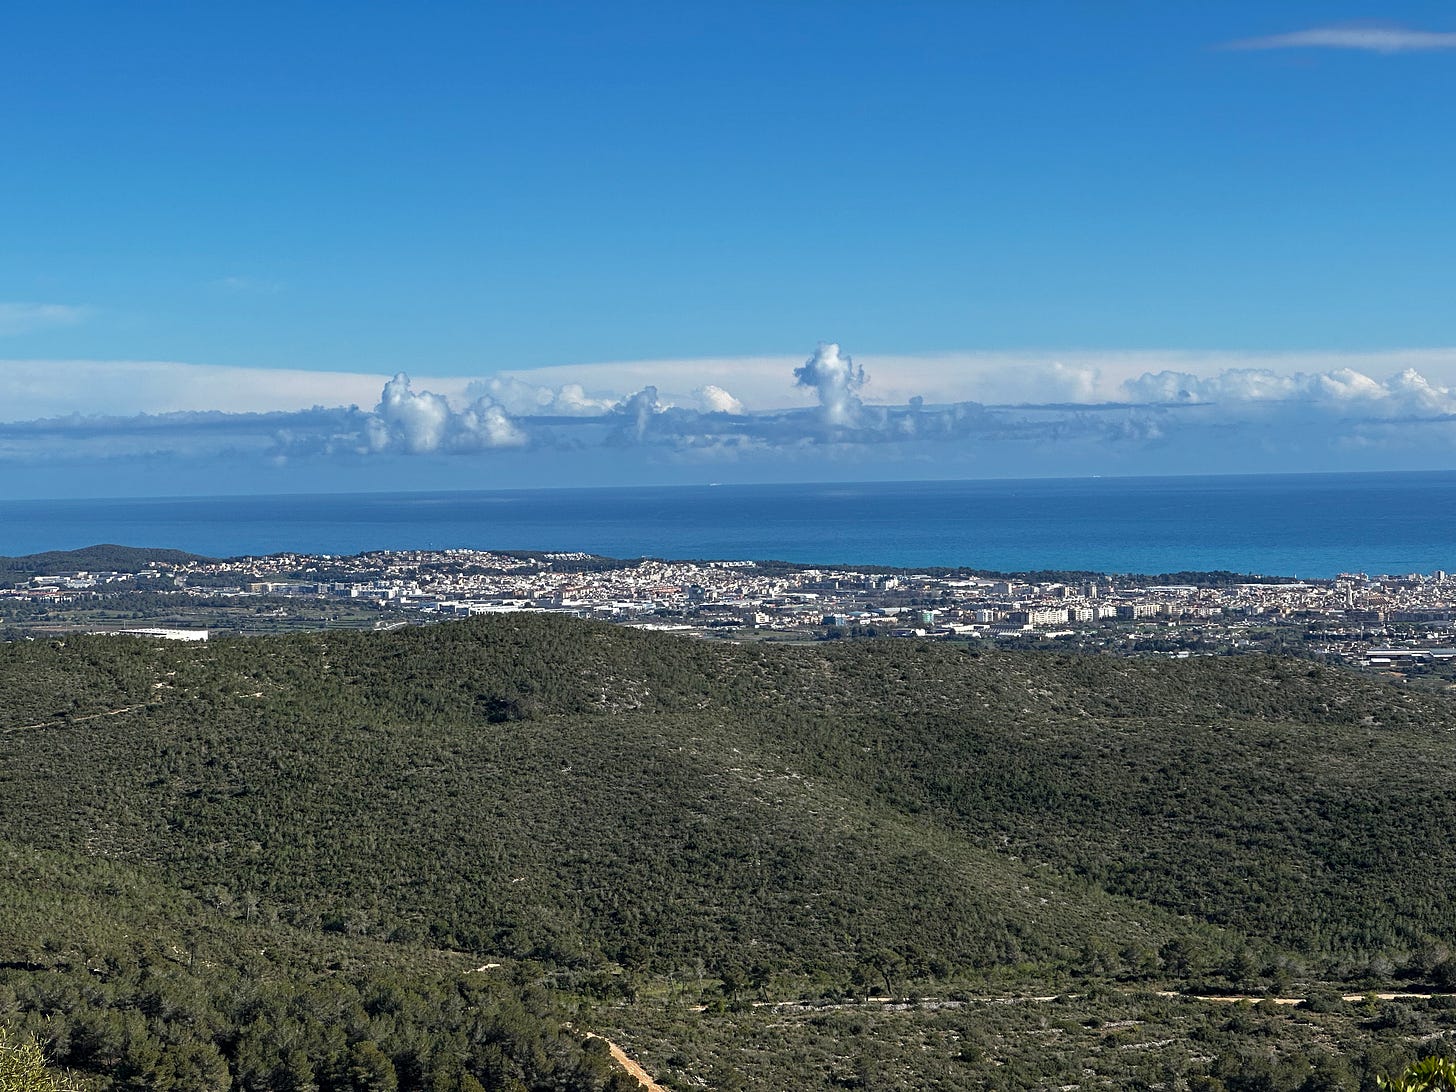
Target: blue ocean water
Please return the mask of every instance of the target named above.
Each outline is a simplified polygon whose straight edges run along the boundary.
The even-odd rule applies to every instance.
[[[895,483],[722,486],[0,502],[0,554],[15,555],[103,543],[178,548],[218,557],[292,551],[343,554],[381,548],[472,548],[578,550],[619,557],[730,558],[904,566],[953,565],[999,570],[1062,569],[1149,573],[1221,569],[1273,575],[1329,576],[1341,571],[1400,572],[1456,570],[1456,472],[1056,479]]]

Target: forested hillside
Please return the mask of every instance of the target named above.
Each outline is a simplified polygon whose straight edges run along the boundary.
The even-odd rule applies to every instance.
[[[0,928],[0,1019],[38,1030],[65,1063],[124,1083],[128,1036],[156,1039],[158,1055],[249,1087],[288,1087],[287,1066],[307,1064],[319,1086],[346,1088],[359,1052],[379,1051],[403,1087],[456,1087],[465,1074],[487,1086],[598,1087],[606,1063],[561,1025],[584,999],[658,989],[834,997],[1116,983],[1122,988],[1285,993],[1327,981],[1353,988],[1451,988],[1453,856],[1456,706],[1448,698],[1302,662],[1259,657],[1159,661],[984,653],[919,642],[844,642],[816,648],[709,643],[543,616],[513,616],[374,634],[338,632],[183,646],[103,636],[0,645],[0,859],[12,914]],[[260,1039],[296,1044],[299,1056],[249,1054]],[[445,1055],[468,1059],[443,1076],[429,1068]],[[460,973],[484,963],[506,964],[495,978]],[[364,1016],[326,1019],[329,1004]]]
[[[174,549],[129,547],[111,544],[102,544],[75,550],[52,551],[22,556],[0,556],[0,587],[39,576],[82,571],[135,573],[158,563],[170,565],[205,560],[202,556]]]
[[[481,1089],[623,1090],[634,1086],[612,1068],[604,1052],[564,1027],[565,1009],[528,971],[481,973],[462,955],[371,943],[367,940],[287,928],[251,911],[180,891],[146,867],[98,860],[94,852],[53,853],[0,841],[0,1022],[42,1042],[49,1056],[91,1078],[91,1087],[186,1092],[240,1088],[292,1090]]]

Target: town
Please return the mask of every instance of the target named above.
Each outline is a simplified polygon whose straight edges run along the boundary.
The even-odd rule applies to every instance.
[[[585,554],[451,550],[373,552],[347,557],[288,553],[226,560],[153,561],[132,572],[52,572],[14,579],[0,591],[0,626],[9,637],[78,630],[139,633],[179,639],[333,626],[380,628],[494,612],[543,611],[699,635],[754,640],[814,640],[871,637],[988,641],[1008,647],[1052,647],[1180,656],[1265,649],[1336,659],[1402,673],[1438,673],[1456,657],[1456,582],[1444,572],[1392,575],[1342,574],[1332,579],[1298,580],[1217,573],[1177,574],[1177,583],[1148,577],[1079,573],[987,574],[964,569],[917,571],[746,561],[617,560]]]

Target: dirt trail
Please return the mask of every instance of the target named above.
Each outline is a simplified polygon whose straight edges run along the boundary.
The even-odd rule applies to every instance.
[[[657,1084],[641,1065],[631,1058],[614,1042],[594,1033],[587,1033],[588,1038],[600,1039],[607,1044],[611,1056],[622,1069],[637,1081],[648,1092],[668,1092],[661,1085]]]
[[[1186,995],[1171,991],[1158,991],[1158,995],[1164,997],[1185,997],[1190,1000],[1205,1002],[1218,1002],[1229,1003],[1269,1001],[1277,1005],[1288,1006],[1296,1006],[1304,1003],[1308,999],[1301,997],[1273,997],[1250,995]],[[1403,992],[1382,992],[1341,994],[1341,1000],[1347,1002],[1358,1002],[1372,997],[1379,1000],[1428,1000],[1433,997],[1450,995],[1401,991]]]
[[[753,1008],[770,1008],[782,1011],[820,1012],[862,1009],[866,1005],[879,1005],[886,1009],[952,1009],[980,1005],[1048,1004],[1061,1000],[1064,995],[984,995],[954,998],[919,997],[913,1000],[883,996],[860,997],[852,1001],[830,1002],[819,1000],[755,1001],[750,1003]],[[1255,1003],[1266,1001],[1282,1006],[1297,1006],[1306,1002],[1305,997],[1275,997],[1264,995],[1197,995],[1168,990],[1152,991],[1159,997],[1209,1003]],[[1389,1001],[1420,1000],[1456,995],[1401,991],[1395,992],[1351,993],[1340,995],[1344,1002],[1357,1002],[1372,998]],[[698,1003],[687,1007],[693,1012],[705,1012],[708,1006]]]
[[[7,733],[73,725],[100,718],[116,716],[152,706],[159,703],[152,702],[123,707],[75,717],[61,718],[34,724],[14,726],[3,731]]]

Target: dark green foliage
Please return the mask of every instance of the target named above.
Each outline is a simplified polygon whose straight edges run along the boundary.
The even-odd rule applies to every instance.
[[[412,938],[486,953],[576,963],[604,959],[670,971],[704,960],[716,968],[749,953],[785,969],[841,973],[887,949],[914,975],[1000,964],[1075,962],[1092,930],[1114,945],[1156,947],[1187,927],[1150,911],[1135,915],[1101,893],[1019,862],[939,821],[915,801],[886,798],[884,772],[845,731],[860,732],[836,662],[799,650],[744,650],[540,618],[413,629],[386,636],[335,634],[187,649],[102,639],[5,646],[15,708],[30,708],[0,746],[15,759],[0,776],[0,817],[18,837],[56,849],[79,847],[154,864],[228,914],[273,914],[297,926],[353,935]],[[58,684],[29,687],[54,672],[78,691],[60,716],[48,714]]]
[[[203,556],[172,549],[153,549],[104,544],[68,551],[52,551],[16,557],[0,556],[0,587],[33,577],[81,571],[136,573],[155,563],[174,564],[212,560]]]
[[[1111,955],[1096,958],[1110,972],[1212,975],[1242,986],[1262,976],[1268,944],[1359,972],[1375,956],[1402,963],[1420,947],[1454,940],[1442,906],[1456,883],[1456,861],[1429,855],[1455,825],[1451,702],[1345,673],[1264,657],[1154,662],[1092,657],[977,655],[920,643],[849,643],[823,649],[717,645],[536,615],[368,634],[344,632],[186,647],[88,637],[0,646],[7,709],[0,712],[0,820],[20,840],[151,863],[230,914],[262,913],[344,934],[412,937],[482,952],[569,962],[604,958],[665,970],[760,955],[782,969],[843,972],[889,950],[915,975],[1022,962],[1080,965],[1094,936]],[[1156,954],[1137,967],[1115,953],[1136,947]]]
[[[189,1092],[232,1088],[332,1092],[403,1087],[463,1087],[592,1090],[606,1087],[611,1073],[562,1026],[563,1015],[552,995],[531,984],[526,967],[512,977],[463,972],[470,963],[422,949],[316,936],[223,913],[169,887],[147,869],[0,844],[0,1023],[37,1037],[55,1063],[98,1078],[98,1089],[172,1089]]]
[[[710,1012],[747,1016],[754,1001],[809,982],[839,998],[900,997],[951,981],[1118,983],[1257,993],[1325,975],[1368,986],[1451,982],[1456,859],[1441,851],[1456,828],[1452,701],[1338,670],[1270,657],[1154,661],[966,651],[940,644],[843,641],[816,647],[729,645],[527,614],[376,634],[328,632],[187,646],[95,637],[0,644],[0,830],[10,845],[0,944],[0,1019],[40,1030],[59,1059],[126,1087],[393,1088],[541,1087],[568,1071],[581,1088],[609,1078],[527,981],[492,991],[457,966],[414,966],[429,949],[471,952],[470,964],[535,960],[595,1004],[633,1004],[641,982],[700,982]],[[1349,1087],[1324,1040],[1264,1053],[1244,1049],[1264,1032],[1287,1041],[1297,1019],[1352,1022],[1348,1006],[1325,993],[1298,1017],[1257,1012],[1210,1036],[1207,1066],[1189,1052],[1178,1064],[1213,1087]],[[1358,1037],[1406,1046],[1445,1027],[1446,1016],[1399,1005],[1359,1015]],[[899,1064],[868,1049],[825,1065],[839,1087],[909,1086]],[[934,1034],[958,1065],[984,1070],[996,1043],[959,1024]],[[1028,1083],[1077,1073],[1075,1046]],[[1358,1073],[1392,1072],[1410,1056],[1360,1061]]]

